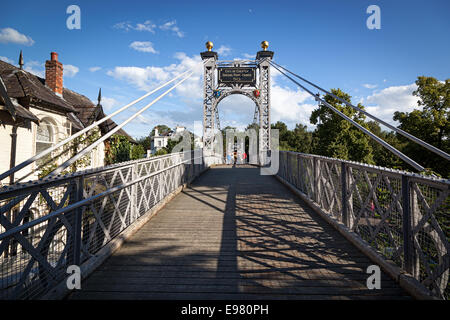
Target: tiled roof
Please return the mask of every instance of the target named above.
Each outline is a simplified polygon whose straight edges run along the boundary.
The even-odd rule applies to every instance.
[[[57,95],[49,88],[45,84],[45,80],[28,72],[2,61],[0,61],[0,75],[4,80],[7,90],[9,96],[13,98],[19,98],[17,99],[28,97],[44,103],[49,107],[58,111],[67,112],[74,112],[75,110],[72,106],[63,99]]]
[[[8,113],[14,119],[20,118],[33,121],[39,124],[39,119],[31,112],[27,109],[20,105],[15,98],[11,98],[7,93],[7,90],[4,81],[0,75],[0,110]]]
[[[20,101],[29,98],[36,101],[36,105],[42,103],[49,107],[58,111],[66,113],[69,120],[75,130],[80,130],[89,125],[94,121],[98,120],[105,116],[101,105],[99,110],[90,99],[85,96],[63,87],[63,94],[61,98],[45,85],[45,80],[37,76],[25,71],[5,62],[0,61],[0,75],[5,85],[9,97],[18,99]],[[103,133],[105,133],[118,126],[113,120],[109,119],[99,126]],[[18,103],[17,111],[18,113],[20,108],[21,115],[27,115],[31,114],[23,105],[23,103]],[[118,129],[117,134],[126,136],[128,140],[134,143],[134,139],[122,129]]]
[[[63,95],[64,99],[70,103],[77,111],[77,116],[83,124],[85,128],[86,127],[91,124],[95,121],[100,119],[106,116],[101,105],[99,107],[94,105],[94,104],[90,99],[83,95],[77,93],[64,87],[63,91]],[[109,119],[100,125],[100,128],[104,134],[108,132],[118,126],[113,120]],[[131,136],[122,129],[119,129],[116,134],[123,135],[127,137],[129,141],[134,143],[135,141]]]

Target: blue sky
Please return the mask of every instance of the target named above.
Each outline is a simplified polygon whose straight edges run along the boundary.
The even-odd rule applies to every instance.
[[[450,75],[450,18],[450,1],[378,1],[374,0],[263,1],[87,1],[2,1],[2,19],[0,23],[0,59],[17,64],[19,50],[23,49],[26,69],[41,75],[51,51],[56,51],[65,67],[64,86],[96,100],[98,88],[102,88],[105,109],[110,112],[138,97],[167,78],[195,63],[207,40],[213,41],[221,59],[244,58],[255,55],[262,40],[268,40],[277,62],[328,89],[339,87],[353,96],[353,102],[361,102],[372,112],[391,122],[394,110],[410,111],[417,103],[411,95],[417,75],[432,76],[444,81]],[[201,121],[202,109],[201,68],[194,78],[124,128],[135,137],[146,135],[158,122],[172,126],[179,124],[193,128],[193,119]],[[316,103],[303,92],[275,74],[272,89],[272,121],[283,120],[292,128],[298,121],[306,125]],[[233,96],[223,100],[219,107],[222,125],[244,126],[252,121],[254,108],[250,99],[240,96]],[[81,8],[81,30],[70,30],[66,28],[67,8],[72,3]],[[381,30],[369,30],[366,26],[367,6],[377,4],[381,10]],[[119,122],[138,109],[134,109],[114,118]]]

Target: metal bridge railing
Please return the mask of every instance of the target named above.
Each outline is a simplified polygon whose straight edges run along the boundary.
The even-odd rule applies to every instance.
[[[88,260],[110,241],[180,186],[191,181],[205,169],[202,152],[180,152],[179,153],[127,162],[97,169],[84,171],[0,189],[0,299],[31,299],[40,297],[66,278],[68,265],[80,265]]]
[[[313,155],[281,151],[280,156],[280,167],[278,175],[296,188],[308,198],[313,201],[324,211],[353,231],[387,259],[391,260],[422,283],[432,295],[444,299],[450,299],[449,273],[450,249],[449,241],[450,231],[450,180],[430,178],[406,172]]]

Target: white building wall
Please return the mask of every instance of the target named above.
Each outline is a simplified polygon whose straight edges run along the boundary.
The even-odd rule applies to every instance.
[[[28,127],[19,127],[17,131],[17,136],[16,159],[15,164],[17,165],[28,159],[36,154],[36,141],[37,125],[31,121]],[[46,120],[51,123],[54,135],[54,142],[55,144],[67,138],[71,132],[71,124],[66,116],[30,107],[30,111],[38,117],[41,121]],[[12,125],[6,124],[7,119],[0,119],[3,125],[0,125],[0,174],[10,169],[11,141]],[[91,160],[90,165],[80,170],[104,166],[105,162],[105,148],[104,143],[102,143],[91,152]],[[26,182],[30,180],[34,180],[38,178],[38,165],[34,163],[15,173],[15,180],[22,178],[21,182]],[[69,152],[59,158],[55,161],[59,164],[68,159]],[[4,184],[9,184],[9,178],[0,181]],[[63,150],[59,147],[59,151]]]

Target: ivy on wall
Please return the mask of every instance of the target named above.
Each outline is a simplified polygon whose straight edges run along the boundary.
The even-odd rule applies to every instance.
[[[62,147],[62,151],[58,152],[58,150],[55,151],[43,158],[38,163],[38,177],[43,178],[48,175],[55,170],[58,166],[58,160],[63,159],[68,159],[72,157],[89,145],[93,143],[100,138],[100,132],[98,128],[93,128],[86,133],[74,139],[69,143]],[[69,167],[66,170],[62,171],[62,174],[66,174],[75,172],[78,170],[88,167],[91,163],[91,153],[87,153],[86,155],[76,161]]]

